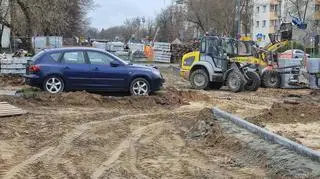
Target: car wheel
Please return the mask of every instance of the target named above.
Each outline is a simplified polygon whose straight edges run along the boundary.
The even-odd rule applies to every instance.
[[[241,76],[241,75],[243,75],[238,72],[237,72],[234,71],[230,73],[227,79],[227,85],[229,89],[233,92],[238,93],[236,92],[241,92],[244,88],[245,82]]]
[[[247,71],[246,74],[249,79],[248,78],[248,82],[245,86],[245,89],[249,91],[257,91],[261,85],[261,79],[259,75],[255,72],[251,71]]]
[[[65,86],[64,81],[59,77],[54,75],[54,76],[47,77],[44,81],[43,84],[43,89],[48,92],[54,94],[55,94],[59,93],[63,91]]]
[[[150,85],[148,81],[146,79],[142,78],[138,78],[136,79],[131,82],[130,89],[130,93],[134,96],[145,96],[149,94],[150,92]]]
[[[206,71],[202,69],[198,69],[198,70],[193,71],[190,76],[190,81],[193,88],[199,90],[203,90],[208,88],[209,84],[209,77]]]

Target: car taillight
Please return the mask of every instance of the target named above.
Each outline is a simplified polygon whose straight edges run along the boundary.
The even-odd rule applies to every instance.
[[[29,68],[29,72],[39,72],[40,70],[40,66],[36,65],[31,65]]]

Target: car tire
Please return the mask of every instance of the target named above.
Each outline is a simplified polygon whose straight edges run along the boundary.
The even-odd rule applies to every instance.
[[[191,86],[195,89],[199,90],[203,90],[208,89],[209,85],[209,77],[206,71],[202,69],[198,69],[198,70],[193,71],[190,76],[190,80]]]
[[[257,91],[261,85],[261,79],[259,75],[255,72],[251,71],[247,71],[246,74],[247,77],[249,78],[247,84],[245,85],[245,89],[249,91]]]
[[[65,88],[65,84],[62,78],[56,75],[52,75],[50,76],[45,78],[45,79],[42,86],[43,90],[52,94],[55,94],[63,92]]]
[[[149,95],[150,91],[151,92],[150,88],[150,84],[149,84],[148,80],[147,80],[144,78],[137,78],[133,80],[130,85],[130,91],[131,95],[136,96],[145,96]]]
[[[232,71],[228,76],[227,81],[227,85],[230,91],[235,92],[235,93],[243,91],[244,89],[245,82],[243,78],[239,72]]]
[[[268,70],[264,72],[262,76],[262,86],[266,88],[280,88],[281,83],[281,79],[280,74],[276,71],[272,70]]]

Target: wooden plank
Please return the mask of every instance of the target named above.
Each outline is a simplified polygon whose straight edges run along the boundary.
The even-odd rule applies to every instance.
[[[5,117],[14,116],[26,114],[27,112],[17,107],[11,105],[6,102],[0,102],[0,117]]]

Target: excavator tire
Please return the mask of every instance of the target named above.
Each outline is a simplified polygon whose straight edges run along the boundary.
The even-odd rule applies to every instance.
[[[240,92],[244,90],[245,82],[243,77],[241,73],[236,71],[232,71],[229,75],[227,79],[227,82],[226,82],[229,89],[230,90],[235,93]]]
[[[203,69],[198,69],[194,71],[193,71],[190,76],[190,81],[193,88],[199,90],[204,90],[208,89],[209,83],[209,77],[207,72]]]
[[[279,73],[276,71],[270,70],[268,70],[264,72],[262,76],[262,86],[266,88],[280,88],[281,81],[281,77]]]
[[[261,85],[261,79],[259,75],[255,72],[251,71],[247,71],[246,74],[249,79],[248,80],[247,84],[245,85],[245,89],[249,91],[257,91]]]

